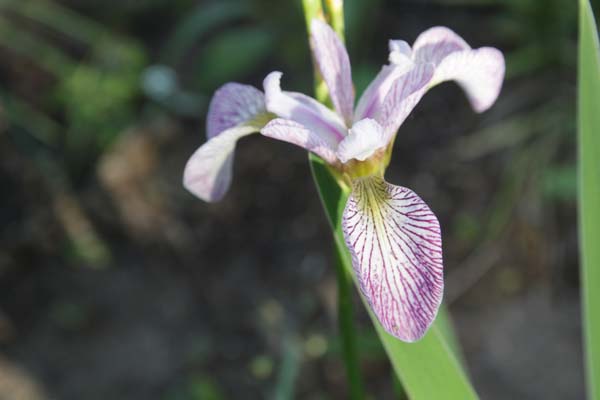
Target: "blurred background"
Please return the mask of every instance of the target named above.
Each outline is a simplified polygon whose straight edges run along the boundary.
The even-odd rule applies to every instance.
[[[331,235],[314,188],[304,150],[255,135],[242,140],[237,152],[233,188],[218,204],[204,204],[181,188],[182,172],[188,157],[205,139],[204,118],[212,92],[226,81],[239,81],[261,87],[262,78],[273,69],[284,71],[284,88],[312,93],[312,71],[300,1],[236,0],[120,0],[0,0],[0,396],[2,400],[158,399],[162,400],[247,399],[345,399],[347,391],[336,330],[335,289]],[[572,399],[584,397],[580,323],[576,215],[575,133],[576,1],[565,0],[346,0],[347,41],[358,94],[387,60],[387,39],[404,39],[411,43],[421,31],[435,25],[449,26],[474,47],[493,46],[505,52],[508,78],[496,106],[480,116],[472,112],[461,89],[449,82],[427,94],[400,131],[387,178],[420,194],[437,214],[443,229],[446,276],[446,297],[474,385],[484,399]],[[366,387],[374,400],[393,398],[392,373],[360,302],[355,298]]]

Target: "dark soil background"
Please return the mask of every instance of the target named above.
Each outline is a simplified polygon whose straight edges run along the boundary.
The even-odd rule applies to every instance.
[[[238,145],[233,187],[222,202],[207,205],[183,190],[181,182],[185,161],[204,140],[204,117],[212,91],[229,80],[260,85],[269,71],[284,70],[284,88],[311,93],[312,73],[300,1],[234,1],[162,0],[108,2],[97,0],[17,0],[0,2],[0,361],[0,400],[186,399],[345,399],[347,392],[336,329],[335,285],[331,236],[313,184],[304,150],[253,135]],[[357,91],[361,91],[387,59],[387,39],[400,38],[412,42],[423,29],[444,24],[462,35],[473,47],[494,46],[505,52],[508,78],[496,106],[480,116],[472,112],[463,93],[453,84],[445,84],[428,93],[399,132],[387,180],[413,189],[431,206],[443,224],[447,301],[473,383],[483,399],[579,399],[584,397],[576,226],[575,122],[576,2],[568,0],[434,0],[372,1],[346,0],[347,39]],[[391,369],[357,297],[363,371],[368,391],[374,399],[394,398]]]

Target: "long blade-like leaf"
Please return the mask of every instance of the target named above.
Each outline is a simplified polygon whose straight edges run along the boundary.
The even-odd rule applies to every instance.
[[[578,140],[579,162],[579,206],[582,294],[587,373],[588,399],[600,399],[600,247],[598,243],[600,239],[600,55],[598,33],[589,0],[580,0],[579,33],[578,107],[579,136]]]
[[[424,338],[416,343],[405,343],[386,333],[372,313],[370,313],[371,318],[396,373],[409,397],[416,400],[445,399],[460,399],[465,400],[478,398],[466,375],[453,351],[445,339],[438,321],[436,321]],[[344,243],[343,234],[340,227],[341,215],[347,199],[348,193],[341,189],[325,164],[315,156],[311,156],[310,160],[311,168],[325,210],[334,232],[334,237],[338,254],[347,269],[353,276],[350,256]]]

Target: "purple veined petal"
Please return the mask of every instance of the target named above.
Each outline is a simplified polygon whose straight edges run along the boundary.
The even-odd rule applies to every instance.
[[[389,40],[389,57],[390,65],[384,65],[379,73],[376,77],[369,85],[360,98],[355,111],[354,120],[355,122],[365,118],[373,118],[380,109],[382,104],[394,81],[413,67],[413,62],[411,58],[411,50],[409,45],[405,42],[401,40]]]
[[[187,162],[184,172],[183,180],[183,184],[186,189],[201,199],[208,202],[214,202],[220,200],[226,193],[231,183],[233,164],[233,154],[237,140],[260,130],[256,126],[242,125],[228,129],[213,137],[200,147],[196,151]]]
[[[430,82],[434,75],[434,66],[430,63],[417,64],[408,72],[396,79],[386,96],[375,118],[384,129],[387,142],[391,141],[398,129],[428,89]]]
[[[338,114],[311,98],[300,93],[282,91],[280,87],[280,80],[283,73],[275,71],[269,74],[264,80],[265,100],[267,110],[281,118],[293,120],[302,125],[319,136],[333,148],[344,138],[347,130],[344,123]]]
[[[207,116],[207,138],[210,139],[222,132],[237,125],[253,119],[258,115],[265,112],[265,100],[262,92],[252,86],[231,82],[222,86],[216,91],[211,100]]]
[[[477,49],[455,52],[447,56],[441,61],[436,69],[431,85],[432,86],[445,81],[454,80],[463,88],[473,108],[477,112],[483,112],[493,105],[499,95],[505,75],[505,63],[503,55],[499,50],[489,47],[485,47]]]
[[[320,136],[316,134],[302,125],[294,121],[281,118],[277,118],[272,120],[264,127],[260,131],[264,136],[294,144],[312,152],[322,158],[327,162],[331,164],[335,163],[337,159],[334,151],[335,147],[333,147]]]
[[[370,177],[355,181],[342,218],[342,227],[346,244],[352,256],[353,267],[362,291],[375,315],[387,332],[406,342],[413,342],[422,338],[435,318],[443,297],[443,270],[441,233],[437,218],[425,203],[411,190],[386,183],[382,178]]]
[[[458,35],[448,28],[439,26],[428,29],[420,34],[413,45],[413,61],[418,62],[432,63],[437,66],[445,57],[454,52],[470,49],[470,46]]]
[[[343,164],[352,159],[363,161],[375,153],[379,149],[387,145],[383,128],[375,120],[367,118],[359,121],[354,124],[345,138],[338,146],[336,155]]]
[[[352,120],[354,101],[354,91],[351,74],[351,68],[349,58],[345,47],[338,35],[333,30],[329,25],[322,21],[314,18],[311,24],[310,41],[313,54],[316,62],[323,78],[329,90],[329,94],[333,104],[338,113],[342,116],[345,122],[349,124]]]

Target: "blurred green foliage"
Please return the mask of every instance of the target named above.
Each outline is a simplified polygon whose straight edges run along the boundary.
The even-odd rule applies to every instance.
[[[269,0],[160,0],[107,2],[103,0],[0,0],[0,78],[1,118],[8,119],[7,130],[20,151],[34,162],[49,180],[60,180],[60,187],[90,183],[98,160],[127,129],[157,116],[170,115],[185,123],[190,122],[203,138],[202,120],[212,91],[227,81],[250,82],[259,86],[266,72],[275,69],[285,71],[284,86],[293,90],[312,91],[312,72],[299,0],[276,2]],[[420,30],[445,21],[445,15],[469,12],[473,38],[480,34],[495,38],[492,44],[506,52],[508,79],[497,108],[497,120],[485,122],[486,128],[467,132],[448,150],[456,160],[469,161],[480,158],[499,158],[498,179],[483,216],[468,209],[452,218],[454,236],[468,249],[499,239],[510,223],[514,211],[532,192],[550,202],[574,203],[576,192],[574,140],[574,74],[576,58],[577,3],[571,0],[345,0],[346,34],[357,94],[361,93],[386,60],[386,42],[379,38],[401,38],[415,27],[392,25],[402,14],[414,15]],[[223,399],[220,386],[209,377],[192,375],[165,395],[164,399]],[[286,346],[276,374],[276,394],[292,392],[300,355],[292,340]],[[51,317],[67,327],[82,323],[79,310],[67,305],[57,308]],[[376,339],[369,334],[360,336],[361,348],[375,358],[383,355]],[[339,344],[332,340],[330,351],[339,351]],[[485,16],[485,26],[480,23],[478,15]]]
[[[256,68],[270,53],[273,46],[273,37],[267,30],[256,27],[245,27],[229,30],[216,38],[204,48],[194,69],[199,83],[198,87],[207,91],[214,90],[216,85],[220,86],[221,82],[225,82],[232,77],[243,77]],[[215,64],[221,68],[214,68]]]
[[[579,0],[579,12],[578,93],[577,109],[578,123],[578,160],[579,194],[578,198],[581,278],[581,298],[583,313],[583,330],[586,370],[587,395],[590,400],[600,400],[600,293],[598,289],[600,282],[600,249],[597,244],[600,233],[600,117],[598,110],[600,99],[600,38],[598,29],[589,0]]]
[[[69,75],[62,77],[55,90],[56,104],[62,106],[68,125],[65,138],[65,154],[68,158],[68,165],[78,168],[85,167],[86,162],[104,150],[131,121],[134,110],[134,101],[139,94],[139,77],[145,62],[144,51],[138,46],[119,42],[112,38],[102,39],[92,45],[88,62],[78,64]]]
[[[56,3],[44,1],[6,1],[1,4],[0,17],[2,36],[1,44],[18,56],[17,62],[34,68],[33,74],[49,74],[48,82],[19,94],[18,80],[35,78],[15,70],[13,80],[9,81],[5,100],[11,123],[38,138],[43,137],[52,139],[45,143],[64,156],[64,164],[67,174],[75,180],[80,179],[97,157],[131,121],[136,99],[139,94],[139,76],[146,62],[146,51],[136,40],[115,34],[90,19]],[[54,131],[50,134],[39,135],[38,131],[42,131],[50,127]],[[20,94],[23,98],[12,100]]]
[[[179,385],[169,389],[163,397],[163,400],[221,400],[226,398],[218,384],[209,376],[192,374],[184,381]]]

